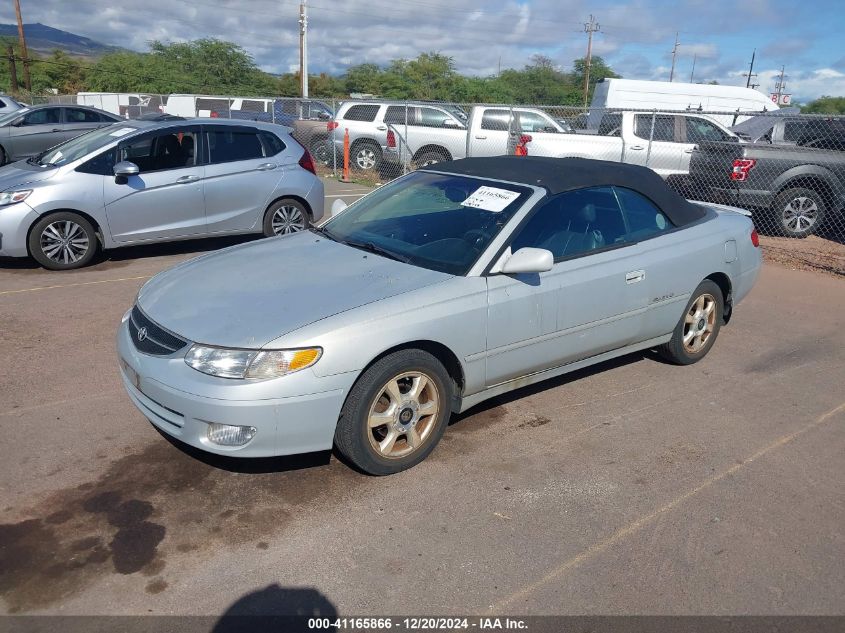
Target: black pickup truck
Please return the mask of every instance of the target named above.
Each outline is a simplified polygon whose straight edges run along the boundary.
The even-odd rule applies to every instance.
[[[785,145],[754,143],[702,142],[692,152],[689,176],[689,185],[695,196],[711,201],[741,207],[753,211],[770,213],[776,231],[788,237],[805,237],[817,231],[827,222],[834,221],[840,227],[845,221],[845,136],[830,134],[798,139],[795,144]],[[763,222],[760,228],[769,228],[768,222]]]

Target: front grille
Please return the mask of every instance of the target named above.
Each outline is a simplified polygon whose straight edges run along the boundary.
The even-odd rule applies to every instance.
[[[165,330],[144,315],[136,305],[132,309],[128,325],[130,335],[135,346],[141,353],[158,356],[168,356],[186,347],[188,342]],[[140,330],[144,330],[143,336]]]

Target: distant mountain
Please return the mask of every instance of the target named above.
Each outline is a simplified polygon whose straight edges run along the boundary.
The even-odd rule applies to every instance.
[[[107,53],[123,50],[119,47],[106,45],[91,39],[38,23],[23,25],[26,38],[27,50],[46,55],[56,49],[60,49],[70,55],[82,57],[97,57]],[[16,24],[0,24],[0,36],[18,38],[18,33]]]

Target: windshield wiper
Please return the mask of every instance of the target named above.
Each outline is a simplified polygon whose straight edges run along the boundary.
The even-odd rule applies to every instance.
[[[347,240],[343,240],[342,243],[352,247],[379,255],[391,259],[405,263],[410,263],[410,258],[390,251],[379,246],[370,241],[366,242],[358,242]]]
[[[311,231],[320,234],[331,240],[336,241],[338,240],[324,228],[319,226],[312,226],[309,227]]]

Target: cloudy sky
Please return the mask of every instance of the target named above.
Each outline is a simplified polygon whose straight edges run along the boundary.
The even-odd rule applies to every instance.
[[[551,57],[565,71],[573,59],[584,55],[587,40],[583,25],[593,13],[601,28],[594,38],[594,54],[602,55],[617,72],[628,78],[668,80],[675,32],[680,34],[675,80],[689,81],[695,55],[694,79],[742,86],[752,51],[757,50],[756,70],[761,91],[771,92],[781,65],[786,65],[786,85],[794,100],[806,101],[824,94],[845,95],[845,2],[841,0],[594,0],[309,0],[309,71],[342,72],[347,66],[367,62],[385,64],[396,58],[410,58],[429,50],[451,55],[463,74],[493,75],[499,66],[521,68],[535,52]],[[212,36],[233,41],[247,49],[266,71],[283,72],[298,68],[298,0],[169,0],[160,4],[131,0],[21,0],[25,22],[39,22],[108,43],[144,51],[149,40],[177,41]],[[3,2],[0,21],[14,23],[13,3]]]

